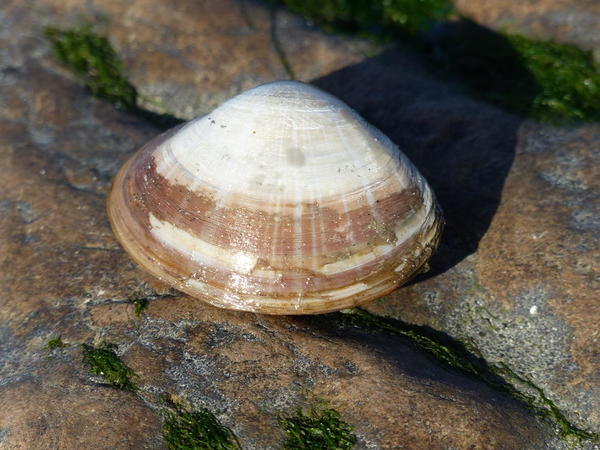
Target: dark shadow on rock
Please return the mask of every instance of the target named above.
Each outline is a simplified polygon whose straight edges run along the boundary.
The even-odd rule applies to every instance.
[[[470,352],[459,342],[448,335],[426,326],[417,326],[394,319],[378,317],[365,312],[354,314],[334,313],[316,316],[296,317],[289,318],[302,329],[308,329],[322,336],[354,341],[380,355],[395,366],[402,373],[428,386],[431,381],[457,389],[475,398],[477,402],[484,402],[498,407],[502,405],[532,412],[527,403],[517,396],[515,388],[498,375],[486,361]]]
[[[531,114],[531,106],[537,96],[542,92],[535,77],[526,66],[526,62],[515,46],[514,37],[505,36],[467,19],[437,24],[424,36],[423,40],[430,65],[435,72],[447,77],[456,79],[472,95],[523,116]]]
[[[502,363],[491,365],[484,359],[470,351],[463,343],[444,333],[427,326],[419,326],[391,318],[379,317],[359,308],[350,313],[335,313],[313,316],[295,316],[288,318],[300,330],[324,337],[338,338],[359,343],[394,365],[400,372],[429,386],[431,381],[459,390],[480,403],[487,403],[506,412],[517,411],[530,416],[535,415],[558,430],[564,436],[569,436],[579,439],[598,440],[597,435],[571,424],[560,410],[546,395],[543,391],[527,378],[516,373]]]
[[[179,125],[185,122],[183,119],[180,119],[170,114],[161,114],[142,108],[136,106],[131,112],[146,120],[150,123],[158,128],[162,131],[165,131],[169,129]]]
[[[464,87],[452,74],[443,77],[431,68],[431,59],[413,49],[390,49],[375,57],[347,67],[311,82],[340,98],[392,139],[417,167],[430,183],[444,211],[446,226],[438,252],[431,261],[431,271],[423,276],[428,277],[444,272],[477,250],[479,241],[488,228],[500,202],[503,185],[513,161],[521,119],[466,95]],[[492,39],[496,50],[508,54],[510,50],[507,42],[502,49],[500,40]],[[467,58],[459,64],[462,71],[470,71]],[[487,68],[482,67],[480,72],[483,77],[487,76]],[[439,41],[444,34],[440,30],[435,40]],[[527,73],[522,73],[522,79],[527,79]]]

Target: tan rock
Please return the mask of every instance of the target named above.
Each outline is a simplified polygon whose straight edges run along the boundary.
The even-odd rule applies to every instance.
[[[79,448],[112,449],[161,448],[160,420],[154,411],[133,394],[120,391],[86,382],[84,369],[78,363],[75,371],[64,357],[59,361],[49,359],[34,376],[13,381],[0,387],[0,447],[10,449],[74,449]],[[40,355],[41,360],[47,357]]]
[[[596,124],[568,128],[555,128],[521,121],[495,109],[463,100],[424,78],[399,79],[395,75],[400,69],[417,74],[403,55],[390,53],[385,56],[337,72],[318,81],[320,85],[343,97],[402,146],[430,182],[445,213],[447,224],[440,249],[431,262],[431,272],[418,278],[416,282],[368,306],[368,311],[441,330],[465,343],[492,363],[505,364],[543,389],[573,423],[594,432],[600,431],[600,380],[598,376],[600,345],[596,324],[600,315],[597,292],[599,216],[598,211],[599,175],[598,146],[600,130]],[[359,86],[370,86],[368,99],[356,93]]]
[[[18,1],[4,2],[0,11],[9,26],[0,30],[0,136],[0,362],[0,446],[30,448],[47,441],[58,448],[160,448],[160,393],[172,393],[195,407],[207,407],[238,435],[245,448],[277,448],[285,439],[277,418],[324,399],[355,427],[359,448],[561,448],[565,444],[522,403],[434,360],[398,337],[360,327],[342,326],[340,315],[311,318],[266,317],[218,310],[153,283],[128,258],[113,238],[103,208],[111,176],[130,153],[160,130],[89,96],[54,59],[42,32],[43,24],[74,24],[82,16],[109,15],[107,31],[141,93],[160,100],[172,112],[189,115],[205,111],[229,95],[251,85],[287,76],[270,38],[270,13],[262,6],[247,2],[244,14],[236,2],[61,2],[49,0],[25,7]],[[497,294],[490,257],[467,256],[461,238],[472,252],[482,234],[509,260],[519,245],[500,246],[501,234],[485,233],[489,224],[513,222],[493,215],[517,143],[531,136],[523,167],[537,161],[534,150],[548,132],[530,125],[521,137],[516,119],[471,101],[431,78],[414,56],[401,53],[387,54],[338,71],[341,67],[361,59],[368,44],[330,37],[305,28],[300,20],[282,13],[277,24],[280,40],[294,71],[303,79],[325,75],[317,83],[345,99],[401,144],[432,180],[435,188],[456,187],[440,195],[448,213],[450,236],[437,264],[446,272],[400,291],[414,303],[401,306],[388,299],[372,308],[416,322],[434,325],[459,337],[470,337],[471,330],[455,325],[476,300],[511,308],[516,298]],[[574,419],[599,397],[578,401],[576,394],[596,389],[585,376],[598,367],[591,358],[580,373],[584,391],[570,377],[571,387],[561,391],[551,370],[559,374],[575,341],[586,347],[585,330],[591,319],[572,315],[572,325],[581,326],[581,342],[550,328],[569,316],[552,301],[540,304],[549,325],[535,332],[559,340],[559,356],[541,371],[553,397]],[[118,354],[139,376],[140,394],[125,393],[103,386],[86,372],[77,346],[48,354],[42,346],[57,334],[70,344],[104,340],[118,344]],[[496,336],[480,346],[493,360],[503,351],[510,364],[515,359],[510,340]],[[469,198],[475,184],[469,177],[484,163],[484,187]],[[143,297],[149,299],[148,309],[138,318],[128,300]],[[533,367],[547,354],[534,352],[518,369]],[[584,128],[563,135],[561,145],[594,129]],[[477,205],[490,209],[473,216],[467,212]],[[482,271],[481,287],[472,280],[474,271]],[[449,294],[432,292],[439,280]],[[530,351],[522,332],[518,344]],[[454,176],[445,180],[438,166]],[[461,233],[461,223],[476,222]],[[576,219],[586,225],[587,212]],[[500,170],[491,180],[487,170]],[[578,271],[590,262],[581,258]],[[526,268],[534,275],[541,268]]]
[[[459,12],[481,24],[488,26],[494,29],[521,34],[537,39],[548,40],[573,44],[586,50],[593,51],[596,57],[600,57],[600,3],[594,0],[455,0],[454,5]]]
[[[102,1],[86,3],[49,0],[42,6],[49,9],[52,16],[70,24],[80,23],[83,16],[93,22],[99,16],[108,18],[105,30],[124,62],[130,79],[140,90],[144,105],[151,110],[166,111],[179,117],[188,119],[209,112],[229,97],[256,85],[277,79],[289,79],[290,75],[286,69],[286,63],[298,79],[307,80],[330,72],[350,63],[359,61],[372,46],[364,41],[332,38],[324,39],[322,34],[305,26],[303,20],[280,9],[273,15],[268,7],[247,1],[190,2],[185,0],[162,2],[139,0],[127,2]],[[283,53],[276,51],[278,46],[283,49]]]

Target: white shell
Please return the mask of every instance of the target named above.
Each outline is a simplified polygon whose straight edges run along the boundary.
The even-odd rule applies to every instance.
[[[346,308],[377,298],[399,286],[420,269],[437,244],[442,219],[430,188],[407,158],[380,131],[371,126],[343,102],[305,83],[282,81],[259,86],[234,97],[209,114],[193,120],[154,139],[131,158],[117,175],[109,200],[109,215],[116,235],[132,257],[153,274],[192,295],[221,307],[277,314],[321,313]]]

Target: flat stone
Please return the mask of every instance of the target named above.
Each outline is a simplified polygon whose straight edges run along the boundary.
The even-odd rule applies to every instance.
[[[600,60],[600,3],[594,0],[455,0],[454,5],[459,12],[481,24],[497,30],[526,35],[534,39],[549,40],[573,44],[594,53],[596,60]]]
[[[235,432],[245,448],[279,448],[285,438],[277,418],[325,401],[356,429],[358,448],[566,448],[566,444],[523,403],[435,360],[401,337],[345,323],[341,314],[311,318],[270,317],[219,310],[162,286],[138,269],[114,240],[103,208],[111,178],[130,153],[161,130],[90,96],[54,59],[42,32],[44,25],[75,25],[83,18],[109,17],[105,29],[147,105],[185,117],[205,112],[239,90],[288,75],[271,36],[271,11],[251,2],[75,2],[46,1],[28,5],[9,0],[0,7],[0,64],[0,136],[0,354],[0,444],[9,448],[32,448],[46,441],[59,448],[161,448],[160,427],[161,393],[174,394],[195,408],[207,407]],[[300,19],[281,11],[276,14],[278,41],[295,74],[340,96],[401,145],[430,180],[447,214],[448,230],[430,276],[371,306],[372,311],[435,327],[475,346],[491,361],[504,362],[518,373],[532,377],[575,423],[593,428],[598,384],[590,374],[598,373],[591,299],[581,301],[575,290],[589,288],[571,272],[586,269],[592,250],[568,255],[578,232],[568,236],[561,228],[576,200],[586,207],[572,218],[582,230],[579,239],[591,249],[588,236],[595,230],[588,193],[594,182],[587,147],[596,140],[597,127],[554,129],[528,123],[470,99],[430,76],[418,57],[403,49],[364,59],[372,44],[329,36],[306,27]],[[139,376],[137,394],[117,391],[86,371],[78,344],[103,341],[117,343],[117,353]],[[544,250],[515,268],[514,257],[531,238],[520,230],[527,224],[538,233],[553,225],[551,237],[567,236],[563,276]],[[486,309],[499,316],[506,333],[480,335],[488,321]],[[559,276],[571,283],[569,304],[556,297]],[[48,352],[43,345],[58,334],[70,347]],[[130,299],[147,298],[150,305],[138,318]],[[533,200],[535,189],[541,189],[548,204]],[[560,155],[576,148],[579,161]],[[516,279],[526,269],[535,282]],[[511,197],[533,188],[530,198]],[[508,226],[513,240],[508,242],[501,231]],[[541,322],[515,320],[522,317],[541,317]],[[572,266],[579,256],[584,265]],[[531,336],[540,336],[537,348]]]
[[[84,18],[92,22],[99,17],[108,17],[104,30],[123,61],[129,78],[139,89],[144,107],[161,112],[167,111],[181,118],[188,119],[210,112],[223,101],[244,90],[275,79],[290,79],[286,65],[298,79],[309,79],[325,74],[363,58],[373,45],[364,41],[329,36],[325,40],[322,33],[306,27],[302,19],[281,9],[275,11],[254,2],[229,0],[216,2],[177,0],[170,2],[158,2],[147,0],[136,0],[128,2],[94,1],[90,2],[49,0],[42,3],[38,9],[46,11],[45,22],[50,24],[79,25]],[[285,49],[283,54],[275,50],[279,47]]]
[[[557,128],[522,121],[490,107],[463,99],[442,86],[419,76],[410,59],[398,53],[390,52],[379,57],[339,71],[316,82],[346,101],[397,142],[430,182],[440,201],[447,223],[440,249],[431,262],[431,272],[389,296],[366,307],[371,312],[443,331],[465,343],[491,363],[506,365],[516,373],[532,381],[579,427],[596,432],[600,431],[600,334],[596,323],[600,317],[598,267],[600,217],[598,208],[599,200],[600,126],[591,125]],[[412,76],[398,77],[398,70],[408,71]],[[368,86],[368,92],[358,93],[359,86]]]
[[[276,448],[285,439],[276,418],[324,399],[355,427],[360,447],[390,447],[423,443],[429,448],[465,448],[472,444],[484,447],[518,448],[525,441],[530,448],[544,448],[553,434],[519,402],[475,380],[448,369],[411,347],[405,340],[340,326],[334,317],[311,319],[262,316],[218,310],[183,295],[157,295],[148,285],[146,276],[133,264],[113,240],[104,210],[107,180],[94,180],[87,189],[74,187],[60,161],[72,155],[71,172],[77,173],[106,163],[105,158],[123,159],[134,144],[143,142],[152,130],[135,119],[85,95],[77,85],[64,86],[79,103],[78,138],[88,133],[88,144],[97,132],[97,146],[55,137],[60,130],[54,128],[43,145],[35,142],[27,125],[1,118],[0,128],[6,142],[1,155],[2,179],[1,268],[2,303],[0,307],[1,338],[0,403],[7,414],[0,413],[3,444],[10,448],[35,448],[41,441],[62,448],[160,448],[160,393],[173,393],[195,407],[208,407],[235,432],[246,448]],[[140,395],[118,391],[87,373],[78,344],[101,340],[116,343],[122,358],[139,376]],[[20,67],[20,82],[10,86],[13,94],[27,98],[28,78],[52,76],[36,65]],[[100,140],[123,131],[124,124],[132,128],[127,140],[116,147],[123,151],[104,149]],[[151,298],[149,308],[138,319],[127,299],[143,294]],[[43,345],[58,334],[70,347],[48,353]],[[44,83],[50,91],[54,83]]]
[[[137,448],[161,448],[162,441],[160,420],[156,413],[133,394],[110,388],[100,388],[95,384],[87,381],[84,367],[75,360],[67,355],[60,357],[49,357],[40,353],[39,358],[40,364],[30,376],[0,386],[0,406],[3,412],[0,416],[0,447],[5,448],[47,449],[52,448],[63,448],[67,449],[84,448],[130,449]]]

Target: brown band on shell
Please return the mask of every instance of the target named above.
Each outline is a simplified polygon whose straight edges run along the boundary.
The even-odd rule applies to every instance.
[[[352,271],[332,277],[315,277],[310,284],[311,290],[305,285],[304,296],[298,296],[298,284],[308,273],[290,267],[280,281],[287,288],[276,292],[271,292],[251,277],[245,276],[246,290],[231,290],[231,278],[234,274],[196,266],[155,242],[149,233],[145,235],[140,223],[134,224],[135,229],[124,227],[123,223],[132,224],[127,208],[122,208],[125,204],[122,175],[115,180],[110,196],[109,215],[119,239],[137,262],[157,276],[171,283],[179,289],[194,296],[201,296],[208,302],[218,306],[268,313],[323,313],[353,306],[364,303],[389,292],[416,273],[436,246],[441,229],[441,223],[434,213],[430,226],[420,232],[432,235],[425,239],[421,236],[417,236],[396,249],[393,257],[375,261],[357,271]],[[350,296],[344,296],[337,300],[328,299],[329,292],[358,280],[369,288]],[[197,286],[181,275],[186,273],[192,274],[191,279],[205,285],[205,289],[199,290]],[[396,265],[411,260],[398,272]],[[425,248],[420,245],[422,241],[430,242]],[[199,275],[192,276],[199,271],[206,270]],[[286,292],[295,294],[286,296]]]
[[[187,258],[172,249],[167,248],[152,235],[148,222],[138,220],[140,215],[133,216],[135,209],[125,200],[132,197],[126,189],[128,185],[120,183],[128,177],[120,177],[115,182],[111,196],[119,196],[121,200],[111,202],[116,206],[112,208],[111,215],[113,222],[128,223],[128,236],[126,240],[134,247],[133,254],[140,254],[144,252],[151,261],[161,261],[165,274],[178,280],[178,284],[184,286],[188,280],[197,280],[221,290],[228,291],[234,283],[238,292],[245,294],[259,296],[283,298],[297,292],[303,292],[308,295],[323,292],[358,283],[373,284],[381,277],[398,279],[405,275],[404,271],[414,269],[415,261],[405,269],[397,272],[397,267],[407,260],[407,255],[414,255],[414,247],[420,251],[419,246],[415,247],[418,236],[413,236],[404,243],[397,245],[392,252],[351,269],[329,275],[320,274],[294,265],[292,259],[286,264],[274,267],[267,258],[259,262],[251,273],[241,273],[210,265],[204,265]],[[273,271],[279,274],[274,285],[272,275]],[[261,270],[270,276],[261,276]]]
[[[200,191],[192,192],[184,186],[172,183],[157,172],[155,160],[145,151],[133,163],[134,167],[124,181],[134,218],[150,227],[148,219],[150,213],[162,221],[167,221],[175,227],[186,231],[210,244],[227,249],[254,252],[262,258],[278,257],[282,260],[293,257],[300,246],[307,259],[316,254],[319,260],[335,257],[342,251],[365,248],[377,241],[393,242],[395,238],[393,228],[416,211],[422,200],[416,188],[400,190],[395,179],[385,180],[373,193],[377,198],[374,204],[369,203],[364,193],[355,193],[351,204],[355,209],[344,212],[330,200],[323,205],[308,203],[301,205],[302,211],[299,225],[292,211],[284,215],[274,215],[263,209],[253,209],[247,206],[248,199],[241,197],[228,199],[228,204],[218,208],[210,193]],[[379,198],[382,194],[388,197]]]

